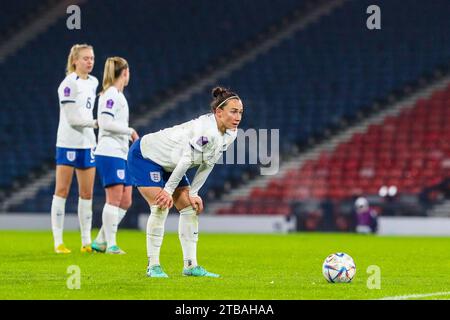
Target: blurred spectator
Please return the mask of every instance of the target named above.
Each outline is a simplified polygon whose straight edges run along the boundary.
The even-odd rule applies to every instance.
[[[377,219],[377,215],[378,215],[376,211],[370,208],[369,204],[366,198],[362,197],[358,197],[355,202],[355,208],[357,219],[356,233],[376,233],[378,224]]]

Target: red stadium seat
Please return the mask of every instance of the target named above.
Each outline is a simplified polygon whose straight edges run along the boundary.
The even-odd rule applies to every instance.
[[[255,188],[251,191],[249,199],[235,203],[232,208],[219,210],[218,213],[274,214],[287,215],[291,213],[290,201],[298,201],[314,198],[318,199],[329,198],[333,200],[339,200],[362,194],[377,194],[383,185],[396,185],[401,193],[417,194],[427,187],[434,186],[450,175],[450,127],[446,126],[450,115],[450,85],[444,90],[437,91],[428,99],[419,99],[413,107],[403,110],[399,115],[386,117],[383,123],[370,125],[364,133],[355,133],[349,141],[340,144],[331,152],[322,152],[316,160],[306,160],[302,166],[289,170],[282,179],[272,179],[265,188]]]

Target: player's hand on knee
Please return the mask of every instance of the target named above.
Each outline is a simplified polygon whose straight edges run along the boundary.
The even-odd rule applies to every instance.
[[[168,209],[172,208],[173,204],[173,201],[170,197],[170,199],[166,201],[165,208],[169,208]]]
[[[173,205],[173,200],[171,195],[167,193],[163,188],[158,194],[156,197],[156,204],[162,209],[171,208]]]
[[[189,199],[191,204],[194,209],[195,211],[196,209],[197,214],[200,214],[203,210],[204,209],[203,202],[200,196],[189,196]]]

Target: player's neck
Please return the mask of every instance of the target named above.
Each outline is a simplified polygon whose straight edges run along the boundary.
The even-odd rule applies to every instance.
[[[75,72],[79,78],[84,79],[82,80],[86,80],[87,79],[89,74],[87,73]]]
[[[222,135],[226,132],[226,128],[224,124],[219,122],[217,118],[215,117],[216,122],[218,130],[220,131]]]
[[[120,81],[116,81],[114,84],[114,88],[115,87],[117,88],[119,92],[123,92],[124,88],[124,83]]]

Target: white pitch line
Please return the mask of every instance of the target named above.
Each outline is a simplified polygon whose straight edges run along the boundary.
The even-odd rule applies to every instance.
[[[385,297],[378,300],[404,300],[416,298],[422,298],[434,296],[450,295],[450,291],[446,292],[440,292],[424,294],[416,294],[399,296]]]

